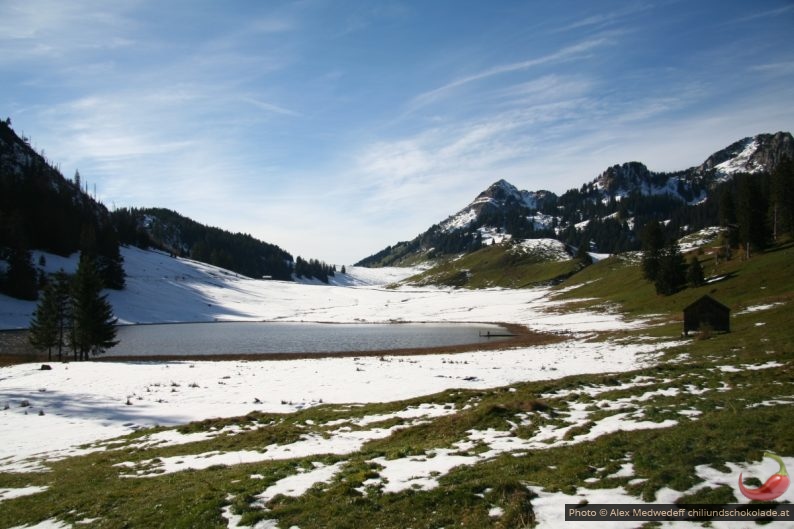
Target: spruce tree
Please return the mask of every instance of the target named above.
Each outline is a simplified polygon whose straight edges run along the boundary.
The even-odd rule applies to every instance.
[[[740,241],[745,247],[746,257],[749,258],[751,250],[761,250],[765,247],[767,238],[766,223],[766,214],[767,210],[766,199],[759,183],[754,175],[743,175],[739,178],[737,202],[737,217],[739,225],[739,235]]]
[[[72,311],[71,280],[61,268],[51,280],[49,284],[53,285],[55,293],[57,311],[56,314],[58,361],[63,359],[63,350],[66,345],[67,335],[67,331],[71,327],[73,310]]]
[[[29,341],[36,349],[43,350],[47,350],[48,356],[48,360],[52,360],[52,348],[58,344],[58,326],[57,317],[58,313],[57,300],[57,295],[54,283],[48,283],[44,289],[41,297],[32,317],[29,327]]]
[[[48,351],[48,358],[52,360],[52,348],[58,346],[58,360],[62,360],[67,328],[71,325],[71,305],[70,284],[68,276],[61,269],[54,277],[49,279],[44,289],[30,324],[29,340],[33,346],[39,349]]]
[[[671,240],[662,251],[659,266],[658,276],[654,282],[657,294],[667,295],[671,295],[682,289],[686,283],[686,265],[677,243],[675,240]]]
[[[705,283],[704,274],[702,267],[697,257],[693,256],[691,259],[687,268],[687,283],[692,287],[697,287],[701,286]]]
[[[781,233],[789,233],[794,234],[794,162],[790,158],[786,158],[780,162],[775,170],[772,174],[771,191],[771,195],[770,199],[771,203],[773,226],[773,234],[776,240]]]
[[[93,257],[89,254],[81,254],[77,271],[74,277],[72,291],[72,328],[70,334],[70,340],[74,353],[75,360],[88,359],[90,354],[100,354],[109,348],[117,344],[115,325],[117,321],[112,312],[112,308],[105,295],[101,293],[103,285]]]
[[[655,282],[660,274],[662,256],[665,243],[665,237],[661,226],[656,220],[652,220],[643,228],[642,237],[642,249],[643,253],[642,260],[642,269],[644,277],[651,282]]]

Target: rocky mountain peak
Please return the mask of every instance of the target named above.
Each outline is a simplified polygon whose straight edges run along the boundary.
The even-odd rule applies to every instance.
[[[651,173],[645,165],[639,162],[633,161],[617,165],[611,166],[598,176],[595,181],[596,187],[600,188],[609,193],[613,193],[619,190],[628,190],[640,187],[650,180]]]
[[[794,159],[794,137],[788,132],[779,132],[772,134],[760,134],[753,137],[744,138],[713,154],[695,169],[698,173],[705,174],[713,172],[719,179],[724,179],[736,173],[744,172],[753,173],[770,170],[778,165],[781,160],[787,157]]]

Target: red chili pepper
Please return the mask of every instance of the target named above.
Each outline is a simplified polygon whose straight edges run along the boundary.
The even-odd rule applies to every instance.
[[[778,456],[769,452],[765,452],[763,457],[769,457],[775,460],[779,463],[780,467],[779,471],[768,478],[766,482],[758,488],[750,489],[746,488],[743,482],[742,475],[740,472],[739,483],[739,488],[743,495],[752,500],[766,501],[775,499],[782,495],[789,487],[790,481],[786,468],[782,459]]]

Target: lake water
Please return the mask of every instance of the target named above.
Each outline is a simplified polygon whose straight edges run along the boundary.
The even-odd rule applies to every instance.
[[[118,345],[108,350],[105,356],[159,356],[297,353],[330,353],[421,348],[486,343],[500,339],[481,337],[480,333],[505,334],[506,330],[500,326],[484,324],[340,324],[268,322],[220,322],[204,323],[120,326],[117,333]]]

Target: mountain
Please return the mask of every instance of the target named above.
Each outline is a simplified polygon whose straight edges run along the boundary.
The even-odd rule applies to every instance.
[[[638,229],[651,219],[664,220],[671,235],[679,235],[719,223],[717,198],[720,186],[729,185],[737,174],[771,173],[785,158],[794,159],[794,139],[788,131],[745,138],[709,156],[701,165],[677,172],[666,173],[650,171],[643,163],[635,161],[609,167],[590,182],[559,196],[549,191],[524,191],[501,179],[482,192],[467,206],[409,241],[400,242],[360,261],[359,266],[388,266],[414,264],[472,252],[491,244],[513,239],[554,238],[574,247],[584,245],[590,250],[609,253],[639,249]]]

